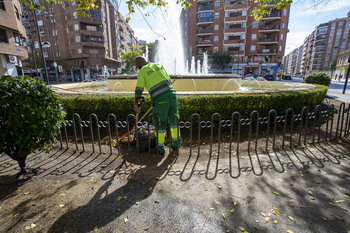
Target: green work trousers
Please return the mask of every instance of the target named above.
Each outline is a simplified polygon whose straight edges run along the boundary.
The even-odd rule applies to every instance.
[[[153,99],[153,123],[157,130],[158,125],[158,135],[156,129],[156,136],[158,139],[158,145],[157,145],[159,153],[164,153],[165,149],[165,145],[166,129],[169,122],[170,124],[172,143],[173,147],[177,148],[181,146],[181,137],[180,132],[178,129],[178,125],[179,117],[177,97],[175,91],[170,90],[157,96]]]

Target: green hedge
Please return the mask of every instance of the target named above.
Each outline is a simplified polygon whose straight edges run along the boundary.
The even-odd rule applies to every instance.
[[[190,120],[192,113],[199,113],[202,120],[210,120],[213,113],[220,113],[223,119],[230,119],[233,112],[237,111],[241,113],[242,117],[249,117],[252,110],[258,110],[261,116],[266,116],[271,109],[275,109],[279,114],[283,114],[289,108],[293,108],[296,112],[300,112],[303,107],[308,106],[311,110],[317,105],[322,103],[325,97],[327,90],[325,86],[316,85],[317,87],[313,90],[307,90],[286,92],[263,94],[244,94],[222,95],[179,95],[178,98],[181,120],[185,121]],[[83,96],[61,96],[62,104],[67,113],[67,119],[71,119],[73,113],[78,113],[82,120],[88,120],[91,113],[95,113],[101,120],[106,120],[109,113],[115,114],[118,120],[126,120],[128,114],[135,114],[133,109],[134,95],[85,95]],[[151,105],[150,97],[146,97],[142,107],[141,116],[148,110]]]
[[[309,75],[304,79],[304,83],[314,84],[323,85],[328,87],[330,85],[331,81],[331,77],[327,74],[322,72],[317,72],[319,73],[313,73]]]

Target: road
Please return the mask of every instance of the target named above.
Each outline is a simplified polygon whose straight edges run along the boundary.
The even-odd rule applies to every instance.
[[[332,81],[330,85],[328,90],[328,94],[342,94],[344,86],[345,80],[343,79],[340,81],[332,79]],[[303,82],[303,79],[294,77],[293,78],[292,82]],[[349,80],[348,83],[347,88],[345,94],[350,94],[350,89]]]

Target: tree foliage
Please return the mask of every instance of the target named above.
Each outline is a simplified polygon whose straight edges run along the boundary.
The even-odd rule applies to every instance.
[[[22,5],[29,11],[31,12],[35,10],[42,10],[44,4],[55,5],[59,5],[64,6],[64,3],[72,4],[74,1],[77,7],[77,12],[78,16],[86,17],[89,15],[85,12],[99,7],[97,4],[97,0],[67,0],[67,2],[63,0],[41,0],[37,3],[31,0],[19,0]],[[275,8],[280,9],[284,9],[294,1],[292,0],[248,0],[251,6],[250,11],[250,15],[254,16],[255,20],[259,20],[263,15],[271,13],[272,8],[268,6],[273,4]],[[128,5],[128,14],[132,16],[133,13],[135,13],[135,8],[145,9],[148,7],[160,7],[158,8],[166,7],[169,1],[159,0],[129,0],[124,3]],[[176,4],[180,4],[183,9],[186,9],[191,6],[190,2],[186,0],[176,0]],[[324,2],[324,0],[313,0],[314,6],[315,6],[320,2]],[[131,18],[127,16],[126,20],[128,23]],[[146,12],[145,16],[149,16],[150,14]],[[330,0],[326,0],[327,3]]]
[[[336,61],[331,61],[329,64],[329,68],[328,66],[329,70],[331,70],[332,72],[335,71],[336,67]]]
[[[56,143],[56,137],[60,130],[65,115],[57,94],[49,87],[44,83],[28,77],[20,77],[2,76],[0,80],[0,154],[5,153],[10,157],[18,162],[21,169],[21,173],[26,173],[25,161],[28,155],[36,150],[48,149]]]
[[[71,61],[65,59],[61,57],[56,57],[55,59],[56,63],[60,66],[62,66],[63,70],[70,70],[74,65],[75,64]]]
[[[304,83],[314,84],[323,85],[328,87],[329,86],[331,82],[331,78],[328,74],[321,72],[317,73],[313,73],[309,75],[304,79]]]
[[[213,64],[214,64],[219,67],[223,70],[224,70],[226,65],[227,65],[232,61],[232,57],[231,56],[228,52],[222,51],[215,53],[211,55],[211,58],[213,58]]]
[[[144,51],[140,50],[139,46],[135,46],[133,51],[130,51],[123,53],[121,57],[122,59],[125,63],[126,70],[128,71],[132,70],[132,68],[134,65],[134,61],[137,56],[142,56],[143,52]]]
[[[43,67],[43,61],[40,55],[36,53],[34,53],[34,58],[32,52],[28,52],[28,58],[23,61],[23,67],[33,69]],[[36,62],[36,66],[35,68],[35,64]]]

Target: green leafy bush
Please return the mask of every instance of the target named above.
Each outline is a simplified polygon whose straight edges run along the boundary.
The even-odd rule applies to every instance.
[[[331,78],[328,74],[321,72],[317,73],[313,73],[309,75],[304,79],[304,83],[314,84],[323,85],[328,87],[329,86],[331,82]]]
[[[0,153],[5,153],[18,162],[22,173],[26,173],[25,162],[28,155],[36,150],[46,149],[56,143],[56,137],[61,127],[65,113],[62,108],[61,103],[56,93],[49,88],[45,83],[33,79],[29,77],[21,77],[1,76],[0,81]]]
[[[232,114],[236,111],[240,112],[243,117],[249,117],[253,110],[258,110],[261,116],[267,116],[270,109],[275,109],[279,114],[283,114],[289,108],[293,108],[296,112],[300,112],[303,107],[308,106],[311,110],[317,105],[322,103],[325,97],[328,88],[323,86],[318,86],[314,89],[296,91],[275,93],[259,94],[241,94],[219,95],[178,95],[179,108],[180,116],[182,121],[189,121],[193,113],[199,113],[202,120],[210,120],[213,113],[220,113],[223,119],[230,119]],[[72,115],[77,112],[80,115],[82,120],[88,120],[91,113],[96,113],[100,120],[107,120],[108,114],[114,113],[119,121],[125,121],[128,114],[135,114],[133,109],[134,95],[84,95],[82,96],[60,96],[62,103],[67,113],[67,119],[71,119]],[[142,106],[141,117],[151,106],[151,101],[148,96]]]

